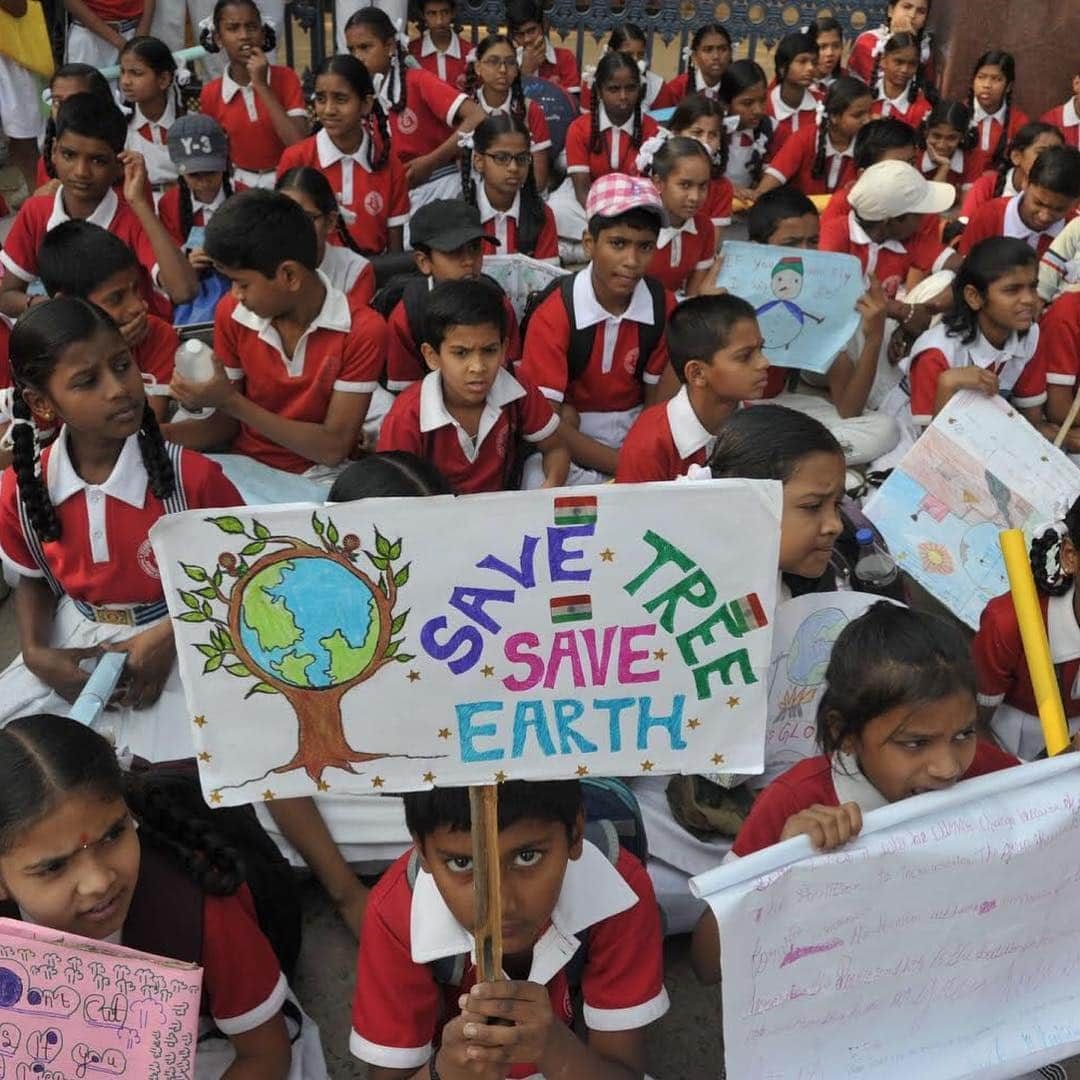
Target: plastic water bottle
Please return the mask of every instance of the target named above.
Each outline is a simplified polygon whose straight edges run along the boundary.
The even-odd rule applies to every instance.
[[[174,360],[175,370],[185,379],[191,382],[200,383],[210,380],[214,374],[213,352],[210,346],[203,342],[193,338],[186,341],[177,349]],[[188,410],[181,406],[174,418],[174,422],[186,419],[205,419],[213,413],[213,409],[202,409]]]
[[[899,573],[897,565],[891,555],[875,542],[873,531],[868,528],[860,528],[856,534],[856,540],[859,546],[859,556],[854,569],[854,575],[859,582],[870,591],[881,592],[894,583]]]

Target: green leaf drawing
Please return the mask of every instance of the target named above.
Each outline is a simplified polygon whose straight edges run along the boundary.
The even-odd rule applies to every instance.
[[[230,632],[224,629],[220,629],[218,632],[218,639],[222,650],[232,650],[234,647]]]
[[[199,566],[181,562],[179,565],[184,572],[191,580],[200,582],[207,580],[207,572]]]
[[[399,539],[390,545],[389,553],[389,557],[393,560],[400,558],[402,551],[402,541]]]
[[[405,663],[411,661],[415,658],[415,654],[402,653],[395,656],[395,658],[398,662]]]
[[[326,537],[330,544],[335,545],[338,543],[339,537],[339,532],[332,521],[327,525]]]
[[[265,540],[271,536],[271,531],[264,525],[257,521],[253,521],[253,529],[254,535],[260,539]]]
[[[391,551],[391,546],[388,540],[376,529],[375,531],[376,543],[376,549],[379,555],[386,557],[390,557]]]
[[[217,590],[211,586],[207,586],[207,587],[196,590],[194,594],[205,599],[214,600],[217,596]]]
[[[184,602],[186,606],[194,610],[198,610],[200,607],[200,601],[194,594],[182,590],[178,590],[179,595]]]
[[[409,574],[411,563],[408,563],[397,572],[394,576],[394,585],[400,588],[409,580]]]
[[[210,581],[216,587],[220,587],[223,581],[223,571],[219,566],[211,576]]]
[[[266,546],[265,542],[260,540],[247,544],[241,551],[242,556],[252,556],[260,554],[264,550]]]
[[[209,602],[204,600],[202,603],[201,608],[203,615],[208,619],[213,617],[213,609]]]
[[[391,627],[391,634],[397,634],[404,628],[408,615],[411,609],[409,609],[393,619]]]
[[[245,700],[256,694],[276,694],[280,692],[271,685],[264,682],[257,682],[245,695]]]
[[[385,654],[387,656],[394,656],[402,643],[400,639],[395,641],[391,641],[388,645]]]
[[[217,655],[220,651],[212,644],[196,644],[196,649],[203,655],[209,657]]]
[[[322,538],[324,531],[324,526],[322,522],[318,517],[317,512],[313,512],[312,517],[312,528],[318,537]]]
[[[230,534],[245,535],[245,528],[239,518],[231,515],[226,515],[215,518],[207,518],[206,521],[214,524],[223,532]]]
[[[385,570],[389,568],[389,561],[386,557],[375,555],[370,552],[365,551],[365,553],[374,566],[378,569]]]
[[[190,611],[182,614],[177,617],[179,621],[198,623],[206,621],[206,617],[201,612],[195,611]]]
[[[223,658],[222,654],[215,654],[206,661],[203,670],[203,675],[214,671],[221,667],[223,662]]]
[[[239,677],[250,677],[252,673],[244,664],[238,662],[233,664],[227,665],[225,669],[229,674]]]

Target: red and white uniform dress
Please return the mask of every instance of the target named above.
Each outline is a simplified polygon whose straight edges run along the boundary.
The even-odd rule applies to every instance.
[[[602,103],[598,110],[597,120],[601,134],[602,150],[598,153],[591,151],[592,116],[586,115],[579,116],[569,126],[566,139],[567,174],[588,174],[592,181],[613,172],[635,176],[640,175],[636,161],[640,146],[633,142],[634,118],[632,114],[623,124],[614,125]],[[641,144],[658,132],[659,127],[651,117],[643,114],[641,122]]]
[[[545,56],[535,73],[537,77],[553,83],[570,95],[578,95],[581,90],[581,76],[574,53],[566,48],[555,46],[548,40],[545,44]],[[518,48],[517,56],[519,65],[523,58],[523,48]]]
[[[781,87],[778,83],[769,93],[766,104],[767,114],[774,119],[774,127],[770,145],[771,154],[775,156],[784,146],[789,139],[807,128],[816,129],[818,102],[809,89],[805,90],[802,99],[798,105],[793,107],[786,104],[781,95]]]
[[[408,51],[419,63],[422,68],[459,90],[465,90],[466,86],[468,67],[467,55],[474,46],[455,31],[451,30],[449,42],[445,50],[440,50],[432,39],[429,31],[425,30],[420,37],[410,41]]]
[[[643,74],[644,89],[642,101],[645,110],[658,109],[664,107],[656,103],[665,85],[664,79],[648,68]],[[588,80],[583,78],[580,95],[580,112],[589,113],[591,109],[592,86]],[[717,87],[713,89],[711,96],[715,97]]]
[[[731,224],[733,209],[733,188],[731,180],[726,176],[719,176],[711,179],[704,209],[712,223],[718,229],[725,228]]]
[[[882,26],[863,32],[855,41],[849,57],[847,74],[858,78],[869,85],[873,73],[875,54],[881,44],[891,33],[887,27]],[[920,63],[923,67],[924,84],[934,85],[935,79],[931,37],[924,32],[921,47]]]
[[[234,183],[238,189],[254,187],[272,189],[275,181],[275,169],[286,147],[275,131],[269,115],[251,85],[242,86],[234,81],[226,70],[223,75],[204,86],[200,95],[200,111],[216,120],[228,136]],[[291,68],[271,64],[268,74],[270,88],[289,116],[307,117],[300,79]]]
[[[1064,137],[1066,145],[1080,149],[1080,112],[1078,112],[1076,98],[1070,98],[1061,105],[1054,108],[1042,115],[1041,121],[1057,127]]]
[[[455,125],[456,114],[468,96],[424,69],[406,67],[399,72],[394,67],[389,78],[377,75],[374,80],[379,100],[389,120],[392,147],[403,164],[430,153],[447,141]],[[405,86],[405,107],[399,111],[395,111],[393,102],[388,95],[397,85],[399,74]]]
[[[985,172],[975,179],[965,196],[961,207],[960,220],[968,222],[979,208],[997,198],[1011,198],[1019,194],[1021,190],[1016,184],[1016,168],[1008,168],[1000,196],[995,194],[999,176],[997,172]]]
[[[367,258],[343,246],[327,244],[319,269],[326,277],[332,286],[345,294],[351,310],[368,306],[376,290],[376,279],[373,265]]]
[[[179,187],[169,189],[163,194],[158,204],[157,210],[158,216],[178,246],[183,247],[187,245],[189,237],[182,235],[180,216],[180,194]],[[224,188],[220,187],[215,197],[208,203],[203,203],[191,195],[192,209],[192,227],[205,228],[214,214],[224,203],[226,198]]]
[[[920,90],[912,96],[910,84],[898,98],[890,98],[885,95],[883,83],[880,79],[876,90],[878,97],[871,107],[871,115],[876,117],[897,119],[917,131],[931,109],[931,103]]]
[[[993,154],[999,143],[1005,121],[1006,107],[1005,103],[995,112],[990,114],[976,101],[973,107],[972,127],[976,129],[975,145],[969,152],[973,175],[977,176],[988,170],[993,168]],[[1013,105],[1009,110],[1006,147],[1017,133],[1028,121],[1026,114]]]
[[[729,141],[726,177],[733,186],[751,188],[755,186],[757,181],[751,173],[750,164],[755,156],[764,164],[768,156],[773,128],[773,121],[771,117],[766,117],[761,130],[755,134],[755,130],[743,130],[738,127],[739,121],[738,116],[728,116],[724,122],[725,136]]]
[[[990,726],[1000,744],[1023,760],[1031,760],[1046,748],[1037,705],[1011,594],[1007,593],[991,600],[983,611],[979,629],[971,646],[976,670],[979,706],[996,709]],[[1074,588],[1063,595],[1052,597],[1040,592],[1038,596],[1042,617],[1047,630],[1051,654],[1071,735],[1080,729],[1080,630],[1074,609]]]
[[[693,68],[694,84],[690,86],[690,72],[685,72],[664,83],[651,105],[654,110],[677,107],[686,97],[701,94],[711,99],[717,99],[720,88],[720,81],[712,86],[706,86],[699,71]]]
[[[853,143],[842,151],[835,148],[830,137],[826,134],[824,176],[814,178],[812,171],[817,156],[819,129],[816,123],[804,126],[787,140],[765,168],[765,173],[772,176],[782,184],[788,184],[807,195],[828,194],[856,179],[856,170],[853,159]]]
[[[567,351],[571,336],[571,322],[560,292],[556,290],[537,307],[530,320],[531,333],[525,342],[520,371],[553,402],[570,402],[580,413],[580,431],[599,442],[618,450],[643,407],[645,386],[658,384],[668,361],[666,340],[663,335],[645,362],[641,379],[638,375],[641,326],[654,323],[653,298],[645,281],[638,282],[625,313],[615,317],[599,304],[593,285],[591,267],[576,273],[573,288],[574,324],[581,328],[596,326],[591,355],[583,373],[574,382],[569,382]],[[571,465],[570,483],[598,483],[602,474]],[[674,296],[668,293],[665,301],[668,316],[675,306]],[[527,464],[526,483],[530,481]]]
[[[706,211],[702,210],[679,226],[663,226],[659,232],[656,249],[648,269],[648,274],[660,280],[669,291],[674,292],[685,290],[689,276],[696,271],[709,269],[715,257],[717,244],[716,230]]]
[[[950,160],[949,168],[945,181],[953,186],[959,194],[979,178],[979,174],[972,174],[969,156],[961,149],[957,149]],[[933,180],[938,168],[937,164],[931,158],[928,151],[923,150],[918,156],[915,163],[924,176]]]
[[[1080,292],[1068,291],[1061,293],[1047,309],[1039,325],[1039,341],[1035,360],[1044,366],[1048,385],[1064,386],[1073,394],[1080,372]]]
[[[514,254],[520,251],[518,240],[518,226],[521,209],[521,193],[516,195],[512,204],[505,212],[496,210],[490,203],[482,178],[478,177],[476,188],[477,204],[485,234],[499,240],[498,253],[505,255]],[[558,265],[558,237],[554,214],[546,202],[542,202],[544,222],[537,237],[534,249],[530,254],[532,258]]]
[[[1030,229],[1021,218],[1020,209],[1023,197],[1021,193],[1010,198],[1004,196],[984,204],[975,212],[961,236],[959,246],[960,253],[965,256],[981,240],[997,236],[1013,237],[1024,240],[1041,258],[1068,222],[1078,216],[1074,211],[1048,228],[1040,231]]]
[[[691,465],[704,466],[715,442],[715,436],[704,428],[693,409],[685,384],[673,398],[646,408],[631,427],[620,449],[615,483],[634,483],[673,480],[686,475]]]
[[[62,185],[55,193],[32,196],[22,204],[0,251],[0,265],[27,284],[38,277],[37,253],[45,233],[71,218],[64,207]],[[172,316],[172,306],[167,297],[155,287],[158,273],[157,257],[149,240],[131,207],[111,188],[86,220],[107,230],[123,240],[133,251],[141,267],[142,292],[152,312],[169,321]]]
[[[486,401],[475,439],[467,433],[446,408],[440,373],[432,372],[397,396],[383,423],[377,445],[379,451],[404,450],[432,461],[458,494],[508,490],[507,483],[520,442],[539,443],[553,434],[560,422],[547,398],[526,379],[517,379],[505,369],[499,369]]]
[[[888,802],[862,773],[854,757],[841,753],[832,758],[820,755],[803,760],[773,781],[757,797],[730,850],[735,856],[744,857],[779,842],[785,825],[791,817],[815,805],[837,807],[848,802],[856,802],[863,815],[885,806]],[[974,761],[960,781],[999,771],[1019,764],[1016,757],[987,742],[977,741]]]
[[[164,503],[152,492],[136,434],[126,440],[109,477],[101,484],[88,484],[77,472],[68,451],[68,430],[63,427],[56,441],[42,452],[42,474],[61,526],[61,538],[38,545],[42,558],[63,596],[54,613],[49,643],[52,647],[79,648],[124,640],[167,616],[160,573],[148,535],[152,526],[169,508],[209,509],[241,505],[243,500],[217,464],[193,451],[167,446],[181,494]],[[192,725],[175,663],[160,698],[152,707],[136,711],[128,707],[103,714],[99,726],[113,730],[117,743],[152,762],[193,756]],[[7,469],[0,480],[0,556],[11,570],[23,577],[47,577],[35,557],[29,523],[23,519],[14,470]],[[0,725],[17,716],[46,712],[66,715],[69,705],[28,670],[20,658],[0,676]]]
[[[142,154],[145,161],[149,182],[156,193],[160,193],[162,185],[175,183],[178,179],[178,171],[169,154],[167,143],[168,132],[176,118],[175,96],[170,91],[166,98],[166,104],[162,116],[156,121],[147,120],[138,104],[133,106],[133,113],[129,121],[125,148]]]
[[[419,873],[411,889],[407,875],[410,853],[404,854],[391,866],[372,890],[362,929],[350,1041],[352,1054],[371,1065],[414,1071],[427,1063],[437,1043],[442,1024],[459,1014],[458,1000],[477,980],[470,960],[471,934],[455,920],[429,873]],[[587,929],[588,951],[581,979],[584,1024],[592,1031],[621,1031],[643,1028],[665,1014],[670,1004],[663,982],[661,925],[652,884],[639,861],[623,850],[615,866],[587,840],[580,859],[569,861],[549,925],[534,945],[528,981],[547,987],[554,1015],[569,1026],[573,1023],[572,995],[564,969]],[[466,954],[462,981],[456,985],[439,985],[429,965],[436,959]],[[536,1064],[518,1064],[505,1073],[509,1078],[540,1078]]]
[[[346,296],[321,278],[326,289],[323,306],[295,345],[291,356],[286,355],[279,335],[271,320],[259,317],[230,295],[220,301],[215,315],[214,352],[224,363],[228,377],[243,384],[243,395],[263,408],[289,420],[323,424],[334,393],[372,395],[382,372],[386,346],[386,327],[382,319],[370,308],[351,310]],[[246,455],[270,467],[297,474],[311,470],[315,463],[276,443],[247,425],[242,425],[231,446],[234,453]]]
[[[330,184],[344,213],[343,218],[353,240],[362,252],[380,255],[388,249],[389,229],[404,226],[408,219],[410,204],[405,170],[392,147],[384,164],[372,170],[370,157],[380,157],[369,136],[365,133],[357,150],[350,155],[341,151],[324,130],[285,149],[277,166],[278,178],[293,167],[307,166],[322,172]],[[331,232],[328,244],[340,243],[339,239]]]
[[[147,321],[147,330],[145,336],[132,350],[132,355],[142,375],[145,393],[149,396],[168,396],[173,373],[176,352],[180,344],[178,334],[168,322],[150,314]]]
[[[534,100],[526,99],[525,122],[530,134],[530,149],[534,154],[551,149],[552,139],[546,117],[541,107]],[[511,97],[509,93],[502,105],[491,105],[486,98],[486,89],[482,86],[477,89],[476,101],[488,116],[500,113],[511,115]]]

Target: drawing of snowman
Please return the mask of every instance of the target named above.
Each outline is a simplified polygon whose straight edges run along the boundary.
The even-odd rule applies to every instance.
[[[757,308],[756,313],[764,340],[763,350],[767,353],[788,349],[799,336],[807,318],[820,325],[825,320],[806,311],[795,301],[801,294],[804,281],[804,266],[801,256],[787,256],[780,259],[773,267],[771,273],[771,289],[775,299],[768,301]]]

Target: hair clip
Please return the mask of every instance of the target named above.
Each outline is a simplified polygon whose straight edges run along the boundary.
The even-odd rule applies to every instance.
[[[689,43],[682,50],[681,55],[684,62],[689,62],[691,59],[693,50]]]
[[[586,65],[582,68],[581,75],[582,85],[593,86],[595,82],[596,73],[597,69],[597,65]]]
[[[180,66],[175,73],[174,80],[180,87],[186,87],[191,82],[192,76],[191,70],[186,66]]]

